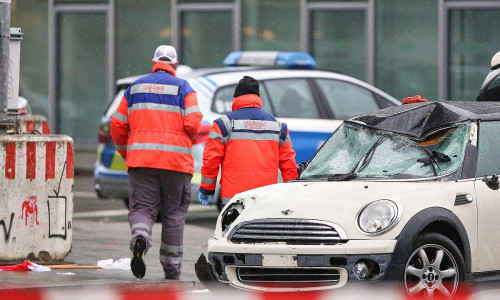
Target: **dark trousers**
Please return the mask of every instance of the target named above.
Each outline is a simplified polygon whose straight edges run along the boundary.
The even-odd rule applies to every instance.
[[[190,185],[192,174],[167,170],[150,168],[129,168],[128,172],[130,184],[129,189],[130,197],[129,204],[130,208],[129,219],[129,223],[132,231],[131,250],[136,236],[143,236],[147,242],[146,253],[152,244],[152,229],[159,211],[162,219],[162,228],[160,252],[160,261],[162,265],[166,276],[175,276],[181,272],[181,263],[183,252],[183,236],[185,220],[191,197],[191,189]]]

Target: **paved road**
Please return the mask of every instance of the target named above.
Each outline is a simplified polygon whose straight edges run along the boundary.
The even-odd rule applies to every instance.
[[[93,179],[91,174],[85,173],[76,173],[74,185],[74,202],[72,251],[62,264],[76,263],[79,268],[58,269],[54,268],[49,272],[0,272],[0,294],[7,289],[50,288],[77,287],[77,290],[88,291],[96,287],[128,287],[133,286],[142,290],[163,289],[171,290],[173,286],[183,291],[206,291],[204,286],[197,280],[194,270],[194,263],[202,252],[206,251],[206,242],[212,234],[218,212],[214,207],[207,207],[197,204],[192,204],[189,210],[185,232],[183,270],[179,281],[165,281],[159,259],[159,250],[161,226],[158,222],[153,229],[153,246],[145,257],[147,268],[146,276],[138,281],[132,274],[130,270],[108,269],[84,269],[83,267],[96,266],[99,261],[109,259],[116,260],[130,257],[129,243],[130,231],[127,219],[128,212],[122,200],[117,199],[101,200],[97,198],[93,190]]]

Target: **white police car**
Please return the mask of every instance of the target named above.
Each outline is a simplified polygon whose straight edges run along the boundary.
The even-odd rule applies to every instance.
[[[213,121],[225,113],[230,112],[235,88],[240,79],[246,74],[260,81],[260,95],[263,101],[263,109],[275,116],[281,121],[287,123],[292,143],[295,150],[297,163],[311,159],[322,144],[344,120],[360,113],[401,104],[398,100],[370,85],[355,78],[338,73],[312,69],[317,64],[309,54],[298,52],[268,52],[258,51],[242,52],[232,52],[224,61],[225,67],[196,69],[178,76],[187,80],[197,93],[200,110],[204,116],[202,132],[195,142],[193,153],[195,160],[195,175],[192,180],[193,186],[192,195],[196,195],[201,178],[200,171],[202,163],[203,144]],[[138,76],[119,80],[117,96],[109,106],[100,127],[101,144],[95,169],[95,189],[100,197],[115,197],[127,199],[128,195],[128,180],[123,160],[116,152],[109,136],[109,119],[116,108],[124,91]],[[193,196],[193,203],[198,200]]]

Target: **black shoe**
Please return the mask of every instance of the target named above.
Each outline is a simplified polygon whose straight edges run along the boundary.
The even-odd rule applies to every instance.
[[[131,269],[134,276],[138,278],[143,278],[145,274],[146,270],[146,266],[144,260],[144,255],[146,247],[146,241],[142,236],[138,236],[135,240],[133,248],[133,257],[131,261]]]

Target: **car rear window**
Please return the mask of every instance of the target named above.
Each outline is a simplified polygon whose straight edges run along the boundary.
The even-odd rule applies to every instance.
[[[371,91],[362,87],[344,81],[328,79],[317,79],[317,83],[320,89],[323,93],[334,114],[334,118],[342,120],[347,119],[358,114],[379,109],[379,107],[376,99]]]
[[[320,117],[316,102],[306,79],[294,78],[288,78],[286,79],[280,79],[266,80],[263,84],[269,95],[270,100],[274,109],[276,117],[287,118],[308,118],[315,119]]]

